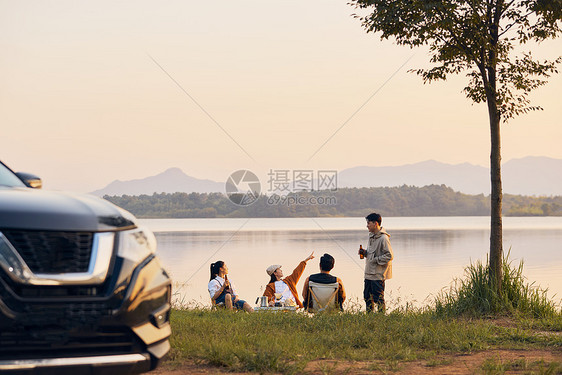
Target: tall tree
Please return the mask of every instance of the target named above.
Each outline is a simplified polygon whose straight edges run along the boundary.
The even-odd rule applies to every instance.
[[[415,70],[426,82],[446,79],[448,75],[466,72],[468,83],[464,90],[467,97],[476,103],[486,102],[489,116],[491,143],[490,165],[491,173],[491,212],[490,269],[491,281],[497,291],[501,293],[501,266],[503,254],[502,241],[502,194],[501,171],[501,145],[500,124],[516,116],[543,108],[531,105],[528,96],[531,91],[545,84],[550,74],[557,73],[557,65],[562,61],[560,57],[553,61],[540,61],[532,57],[531,52],[523,52],[516,56],[513,49],[531,41],[538,42],[559,36],[562,11],[562,0],[351,0],[349,4],[367,11],[365,16],[357,15],[367,32],[380,33],[381,39],[395,39],[398,44],[413,47],[429,45],[432,68]]]

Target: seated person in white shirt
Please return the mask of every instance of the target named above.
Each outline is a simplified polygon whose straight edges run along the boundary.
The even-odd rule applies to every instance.
[[[239,297],[236,293],[233,286],[229,281],[227,276],[228,272],[228,269],[226,265],[223,261],[218,261],[211,264],[210,269],[211,276],[208,285],[208,289],[211,299],[215,301],[216,304],[224,303],[227,308],[231,310],[235,308],[239,310],[243,309],[244,311],[253,312],[253,308],[244,300],[239,299]]]

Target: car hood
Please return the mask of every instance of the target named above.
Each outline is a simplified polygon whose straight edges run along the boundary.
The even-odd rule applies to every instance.
[[[128,229],[136,227],[136,220],[133,215],[105,200],[92,195],[40,190],[26,188],[0,187],[0,228],[39,230],[74,231],[112,231]]]

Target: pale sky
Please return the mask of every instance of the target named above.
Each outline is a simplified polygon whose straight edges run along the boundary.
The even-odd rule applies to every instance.
[[[157,174],[171,167],[178,167],[191,176],[225,182],[230,173],[239,169],[250,169],[263,179],[269,169],[343,169],[360,165],[377,166],[402,165],[431,159],[452,164],[467,162],[485,166],[489,164],[489,121],[485,104],[472,105],[461,91],[466,81],[464,76],[429,85],[407,70],[428,66],[427,50],[403,48],[364,31],[345,0],[269,1],[257,0],[171,1],[0,1],[0,122],[3,126],[0,159],[18,171],[32,172],[42,177],[46,188],[92,192],[116,179],[129,180]],[[503,161],[530,155],[562,158],[561,102],[562,78],[559,74],[532,95],[533,102],[546,110],[517,118],[503,127]],[[543,43],[532,54],[550,59],[562,54],[562,40]],[[345,123],[342,129],[310,160],[311,156]]]

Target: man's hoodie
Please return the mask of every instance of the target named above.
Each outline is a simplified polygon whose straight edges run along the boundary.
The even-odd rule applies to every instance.
[[[389,238],[391,236],[381,227],[380,231],[377,234],[369,233],[369,244],[367,249],[365,269],[365,279],[370,280],[384,280],[392,278],[392,267],[393,253]]]

